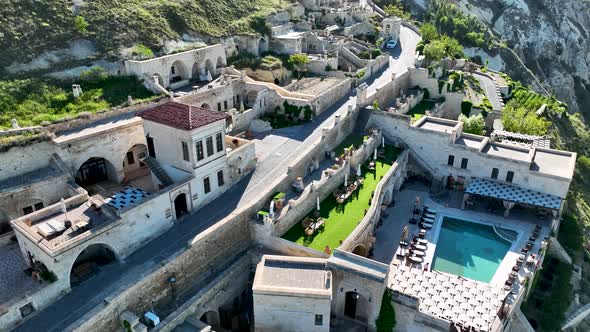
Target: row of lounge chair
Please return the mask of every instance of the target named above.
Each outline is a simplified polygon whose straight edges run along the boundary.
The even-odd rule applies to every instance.
[[[419,223],[420,231],[418,235],[414,235],[412,240],[409,246],[409,250],[405,257],[409,262],[416,264],[423,263],[426,252],[428,248],[428,241],[424,239],[425,235],[428,230],[432,229],[435,218],[437,212],[433,210],[426,206],[425,205],[422,211],[414,211],[415,213],[420,214],[420,221]],[[402,242],[399,244],[403,246]]]

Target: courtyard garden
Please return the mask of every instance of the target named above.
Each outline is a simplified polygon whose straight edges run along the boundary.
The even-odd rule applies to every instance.
[[[417,120],[424,116],[426,112],[431,110],[434,109],[435,104],[433,101],[427,100],[423,100],[407,112],[408,116],[412,117],[413,120]]]
[[[375,188],[384,175],[388,172],[401,151],[393,146],[386,145],[381,157],[378,157],[373,170],[369,170],[369,164],[372,160],[368,160],[362,167],[362,176],[364,179],[363,183],[343,204],[339,204],[336,197],[330,195],[320,203],[319,217],[323,218],[324,221],[323,228],[316,232],[311,236],[306,236],[304,228],[300,222],[293,226],[282,238],[322,252],[328,245],[332,251],[339,246],[362,220],[371,203]],[[345,140],[341,146],[346,147],[351,145],[346,140],[352,141],[355,139],[350,137]],[[314,208],[305,219],[315,217],[316,212]],[[350,181],[354,181],[351,177]]]

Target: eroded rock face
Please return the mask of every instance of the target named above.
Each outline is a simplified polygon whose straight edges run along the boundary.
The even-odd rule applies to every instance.
[[[546,89],[571,106],[569,111],[579,111],[585,113],[587,119],[590,119],[590,0],[456,0],[457,5],[465,11],[477,16],[502,38],[506,40],[507,43],[544,84]],[[506,71],[517,77],[522,77],[523,68],[519,68],[517,62],[506,57]],[[425,5],[423,0],[412,0],[417,11],[423,10]]]

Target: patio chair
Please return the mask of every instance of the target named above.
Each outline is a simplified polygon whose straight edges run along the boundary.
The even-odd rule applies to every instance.
[[[432,229],[433,225],[433,224],[424,223],[420,223],[420,225],[418,225],[422,228],[427,230]]]

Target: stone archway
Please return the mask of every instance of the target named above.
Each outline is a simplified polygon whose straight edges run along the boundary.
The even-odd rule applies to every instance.
[[[200,321],[201,321],[209,325],[214,328],[216,328],[220,326],[220,320],[219,315],[217,311],[211,310],[207,312],[206,312],[200,317]]]
[[[75,177],[75,182],[82,187],[86,187],[105,181],[111,181],[118,182],[119,178],[117,174],[117,170],[113,163],[107,159],[102,157],[92,157],[88,159],[78,167]]]
[[[357,320],[361,321],[366,322],[368,318],[368,312],[369,304],[366,298],[362,295],[355,291],[350,291],[345,294],[344,316]]]
[[[220,74],[222,68],[223,69],[226,65],[222,57],[220,56],[217,58],[216,67],[217,74]]]
[[[98,273],[101,268],[114,262],[117,261],[117,255],[114,249],[113,249],[108,245],[100,243],[90,245],[80,252],[74,262],[70,271],[70,286],[74,287],[88,280]]]
[[[199,81],[201,80],[200,76],[201,72],[199,63],[198,62],[194,62],[192,66],[191,72],[191,76],[193,81]]]
[[[184,80],[188,79],[189,77],[188,73],[184,64],[179,60],[175,60],[170,67],[169,80],[171,84],[174,83]]]
[[[216,75],[215,67],[211,59],[207,59],[205,63],[205,67],[206,71],[205,70],[205,75],[207,75],[207,73],[210,73],[212,77]]]
[[[203,103],[201,106],[201,108],[210,110],[212,109],[210,105],[206,103]]]

